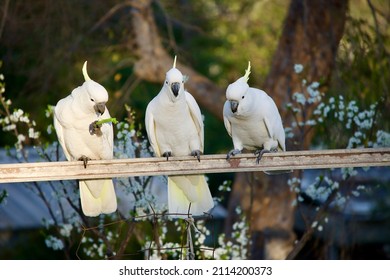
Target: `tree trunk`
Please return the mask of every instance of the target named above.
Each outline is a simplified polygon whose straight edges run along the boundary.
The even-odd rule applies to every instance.
[[[294,73],[293,68],[294,64],[301,64],[305,66],[307,78],[310,81],[328,80],[334,65],[336,55],[339,43],[344,31],[348,1],[344,0],[292,0],[284,24],[283,32],[279,41],[278,47],[274,55],[272,66],[264,85],[264,90],[271,94],[280,109],[283,104],[290,101],[289,97],[296,91],[300,90],[300,82]]]
[[[294,72],[294,64],[303,64],[308,81],[328,81],[334,64],[339,42],[343,34],[347,11],[348,1],[342,0],[291,0],[288,13],[284,23],[283,31],[273,61],[270,72],[265,82],[264,89],[276,102],[285,124],[290,123],[291,117],[283,108],[284,104],[291,101],[291,95],[300,89],[300,82]],[[268,176],[262,173],[242,173],[236,175],[229,210],[232,215],[238,199],[251,221],[252,234],[255,238],[253,242],[252,258],[260,257],[268,259],[284,259],[293,247],[295,236],[293,229],[294,221],[294,208],[292,204],[295,198],[295,194],[289,190],[287,183],[288,175]],[[303,147],[307,148],[311,140],[311,135],[305,138]]]

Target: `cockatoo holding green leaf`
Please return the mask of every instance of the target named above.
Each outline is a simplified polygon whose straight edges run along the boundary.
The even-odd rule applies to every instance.
[[[106,107],[106,103],[108,100],[108,94],[105,88],[90,78],[87,72],[87,62],[85,62],[82,70],[85,80],[82,86],[75,88],[70,95],[60,100],[55,107],[54,114],[54,125],[59,142],[62,147],[67,160],[72,161],[80,160],[84,161],[84,166],[86,169],[88,160],[113,159],[113,128],[111,122],[99,124],[98,120],[109,119],[110,115]],[[117,210],[117,203],[115,191],[112,179],[89,179],[87,180],[79,180],[80,195],[82,211],[87,216],[97,216],[102,213],[108,214]]]

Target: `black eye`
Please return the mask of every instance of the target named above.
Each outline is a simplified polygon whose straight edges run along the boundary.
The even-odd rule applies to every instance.
[[[245,96],[242,96],[242,98],[243,100]]]
[[[168,84],[168,81],[165,81],[166,84]]]
[[[93,98],[89,99],[93,102],[94,102],[94,99]]]

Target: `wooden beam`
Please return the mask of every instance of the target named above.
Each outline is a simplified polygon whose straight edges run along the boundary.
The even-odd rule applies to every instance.
[[[110,178],[118,177],[172,175],[217,173],[267,171],[307,169],[319,169],[351,167],[390,166],[390,148],[381,148],[379,149],[360,149],[295,151],[265,154],[260,163],[256,164],[254,154],[244,154],[238,155],[228,162],[225,155],[203,155],[200,162],[191,156],[183,157],[172,157],[168,161],[164,158],[143,158],[121,159],[89,161],[87,168],[83,168],[83,163],[79,161],[69,162],[43,162],[8,164],[0,164],[0,183],[83,179]]]

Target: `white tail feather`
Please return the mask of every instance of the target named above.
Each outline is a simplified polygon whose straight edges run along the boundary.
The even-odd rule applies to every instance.
[[[190,175],[186,176],[168,176],[168,205],[170,213],[184,214],[176,217],[185,217],[184,215],[188,213],[194,215],[202,215],[209,210],[214,207],[214,202],[211,195],[208,185],[203,175]]]
[[[79,180],[80,194],[81,204],[84,215],[94,217],[99,215],[103,213],[107,214],[115,212],[117,208],[117,203],[115,191],[113,183],[111,179],[102,179],[98,180]]]

